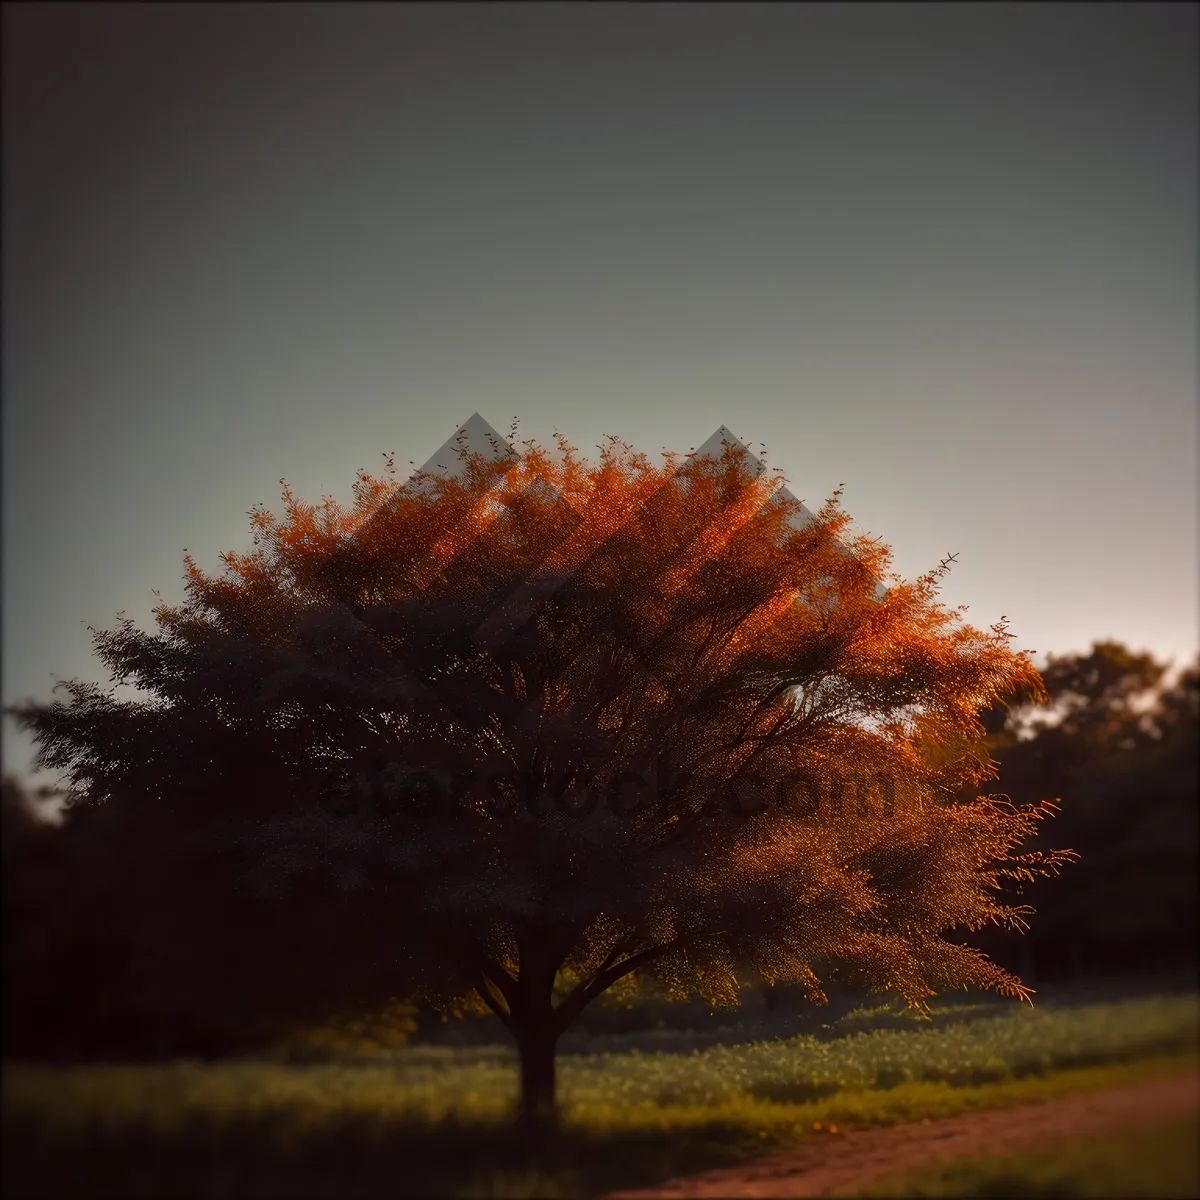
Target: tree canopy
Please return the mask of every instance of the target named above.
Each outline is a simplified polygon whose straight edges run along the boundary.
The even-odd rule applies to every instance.
[[[745,979],[797,982],[819,1002],[823,982],[840,973],[919,1005],[945,987],[978,986],[1027,997],[1019,980],[945,932],[1023,923],[1030,910],[1005,898],[1001,884],[1056,871],[1071,852],[1025,847],[1050,804],[1018,808],[1002,797],[954,798],[995,773],[981,715],[1017,692],[1041,697],[1040,677],[1003,624],[976,630],[937,599],[946,564],[882,591],[890,554],[879,541],[851,533],[837,494],[806,522],[799,504],[735,444],[718,456],[667,456],[658,464],[613,438],[590,463],[561,437],[553,451],[531,444],[520,459],[463,452],[459,471],[397,484],[360,472],[352,507],[301,502],[285,485],[283,517],[253,509],[254,551],[223,555],[224,573],[208,575],[188,556],[184,603],[156,607],[154,633],[125,620],[93,637],[114,687],[68,683],[69,700],[14,709],[39,742],[39,765],[64,772],[75,795],[71,818],[107,848],[95,880],[96,911],[138,924],[145,965],[138,979],[158,1003],[232,1004],[247,1018],[340,998],[421,996],[447,1006],[486,1005],[509,1027],[521,1051],[527,1112],[552,1109],[554,1043],[588,1002],[636,971],[672,994],[734,1004]],[[118,699],[115,685],[134,684],[142,698]]]

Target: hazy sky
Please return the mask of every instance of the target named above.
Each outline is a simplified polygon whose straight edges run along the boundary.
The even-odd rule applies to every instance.
[[[119,609],[146,625],[155,589],[180,600],[185,546],[210,570],[223,549],[249,547],[249,507],[276,507],[283,475],[301,496],[349,498],[357,467],[425,459],[475,409],[503,432],[517,413],[524,435],[548,440],[556,426],[585,449],[611,431],[650,451],[699,445],[721,422],[768,451],[810,506],[844,482],[844,503],[859,525],[890,543],[906,576],[960,553],[944,595],[984,625],[1007,613],[1020,646],[1064,652],[1110,635],[1176,659],[1197,652],[1197,10],[1193,4],[887,4],[873,5],[10,5],[4,9],[3,699],[48,698],[55,677],[105,679],[85,626],[111,627]],[[24,768],[30,748],[6,723],[5,766]]]

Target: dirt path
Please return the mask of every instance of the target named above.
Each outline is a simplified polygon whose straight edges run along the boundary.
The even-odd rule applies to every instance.
[[[761,1197],[798,1197],[832,1195],[885,1176],[930,1165],[937,1160],[970,1155],[997,1155],[1064,1139],[1200,1113],[1200,1075],[1191,1071],[1099,1092],[1070,1094],[1053,1100],[890,1127],[806,1138],[802,1145],[756,1161],[667,1182],[656,1187],[612,1193],[608,1200],[675,1200],[723,1197],[739,1200]]]

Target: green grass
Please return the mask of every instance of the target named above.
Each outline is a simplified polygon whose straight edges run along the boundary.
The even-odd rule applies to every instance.
[[[264,1061],[68,1067],[9,1066],[4,1081],[6,1195],[211,1197],[457,1195],[567,1196],[704,1169],[806,1136],[815,1121],[859,1128],[1033,1100],[1073,1090],[1116,1085],[1196,1054],[1200,1009],[1194,995],[1056,1008],[946,1008],[927,1024],[898,1026],[895,1012],[857,1013],[825,1032],[766,1043],[715,1046],[688,1054],[630,1052],[563,1056],[559,1063],[564,1132],[558,1147],[533,1163],[512,1135],[508,1121],[516,1094],[515,1058],[506,1047],[412,1047],[379,1060],[299,1066]]]
[[[1191,1200],[1200,1194],[1200,1153],[1195,1122],[1188,1120],[1096,1141],[1075,1140],[1053,1149],[998,1158],[955,1159],[936,1168],[880,1180],[855,1195],[866,1197],[1078,1197],[1082,1198],[1151,1197],[1160,1200]]]

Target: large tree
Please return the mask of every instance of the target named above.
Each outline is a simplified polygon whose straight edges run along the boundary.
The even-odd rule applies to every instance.
[[[507,1025],[520,1051],[523,1111],[532,1122],[553,1116],[555,1043],[588,1002],[637,972],[673,994],[733,1004],[748,980],[799,982],[815,1001],[836,972],[919,1005],[944,987],[979,986],[1028,997],[1019,981],[945,932],[1020,921],[1029,910],[1005,902],[1001,881],[1056,870],[1068,852],[1021,852],[1049,805],[1018,810],[1000,797],[953,804],[957,791],[992,771],[979,714],[1019,689],[1038,693],[1038,674],[1002,624],[980,632],[937,601],[942,567],[882,590],[890,555],[878,541],[851,536],[836,495],[813,518],[741,447],[654,463],[613,438],[590,463],[563,440],[517,458],[462,452],[459,470],[398,485],[360,472],[353,508],[302,503],[285,487],[283,517],[253,509],[255,551],[224,555],[225,574],[208,576],[188,557],[186,602],[156,608],[157,633],[123,621],[94,640],[114,682],[136,685],[139,699],[74,681],[69,700],[14,710],[39,741],[40,765],[67,773],[81,814],[98,832],[111,885],[141,922],[146,988],[231,1001],[248,1017],[330,999],[423,996],[447,1006],[485,1005]]]

